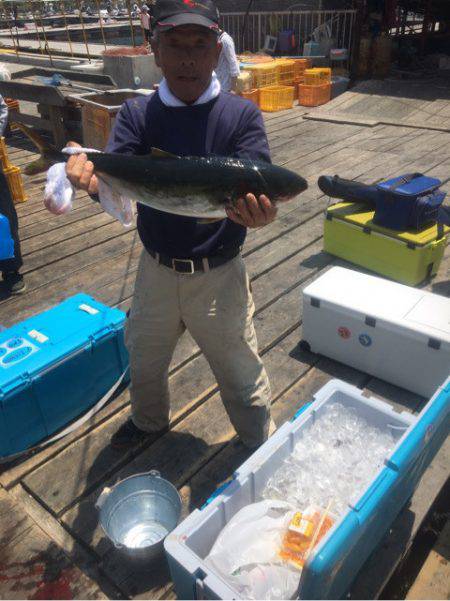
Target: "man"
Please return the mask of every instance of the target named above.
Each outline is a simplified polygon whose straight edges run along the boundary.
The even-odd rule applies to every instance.
[[[214,372],[230,419],[244,444],[252,448],[264,443],[273,425],[270,421],[270,385],[258,352],[252,319],[254,308],[249,282],[240,252],[246,233],[246,228],[266,225],[275,219],[276,209],[267,197],[247,194],[233,208],[227,209],[228,218],[207,225],[193,218],[172,215],[138,204],[138,230],[145,248],[139,264],[132,306],[126,330],[126,342],[130,357],[132,417],[114,434],[111,443],[114,448],[126,448],[146,439],[153,433],[165,431],[169,424],[168,370],[175,346],[182,333],[187,329],[199,345]],[[155,10],[155,33],[152,45],[157,63],[165,77],[155,95],[125,102],[118,115],[106,149],[111,152],[146,155],[155,147],[177,155],[205,156],[209,154],[243,157],[271,161],[261,113],[253,104],[237,96],[222,92],[214,72],[221,49],[218,39],[218,12],[211,0],[158,0]],[[93,194],[97,194],[97,182],[92,165],[83,154],[69,158],[66,172],[73,184]]]
[[[141,23],[144,34],[144,42],[148,45],[150,41],[151,25],[150,18],[150,14],[148,6],[144,4],[141,11],[140,16]]]
[[[219,58],[217,67],[215,71],[221,85],[223,91],[228,91],[235,92],[237,87],[237,80],[240,73],[239,63],[236,56],[234,42],[231,36],[227,32],[222,31],[219,38],[219,43],[221,44],[222,48]]]
[[[0,213],[7,217],[10,225],[11,232],[14,242],[14,257],[10,259],[0,260],[0,270],[3,282],[2,287],[3,291],[9,295],[14,294],[20,294],[25,292],[26,286],[23,276],[19,271],[23,263],[21,255],[20,243],[18,233],[18,220],[12,197],[9,189],[6,177],[3,172],[2,165],[0,161]],[[0,94],[0,137],[4,135],[6,129],[8,116],[8,106]]]

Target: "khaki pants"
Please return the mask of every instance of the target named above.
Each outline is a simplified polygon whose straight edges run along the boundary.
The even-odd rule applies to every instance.
[[[186,327],[207,359],[218,382],[223,402],[234,427],[244,443],[250,447],[261,444],[268,436],[270,417],[270,386],[263,364],[257,353],[257,342],[252,320],[254,307],[248,278],[242,258],[238,256],[222,266],[203,272],[192,274],[180,274],[158,263],[144,250],[140,259],[131,311],[126,330],[126,342],[130,357],[132,418],[136,426],[149,432],[164,428],[169,423],[170,407],[168,384],[168,370],[175,346]]]

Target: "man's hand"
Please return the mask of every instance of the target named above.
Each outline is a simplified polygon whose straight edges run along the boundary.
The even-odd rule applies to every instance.
[[[260,195],[258,201],[254,194],[248,193],[245,198],[239,199],[234,207],[227,207],[226,210],[228,218],[241,225],[250,228],[255,228],[267,225],[275,220],[277,209],[271,202],[268,197],[264,195]]]
[[[72,155],[67,162],[66,167],[66,173],[69,180],[75,188],[86,190],[91,195],[98,194],[98,182],[97,178],[94,174],[94,166],[92,162],[87,160],[87,155],[83,153],[78,155]],[[66,146],[73,147],[80,147],[80,145],[74,142],[69,142]]]

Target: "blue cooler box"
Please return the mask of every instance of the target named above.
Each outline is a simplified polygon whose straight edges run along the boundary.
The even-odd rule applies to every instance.
[[[14,257],[14,242],[11,236],[10,226],[7,217],[0,213],[0,260],[9,259]]]
[[[349,501],[347,509],[310,555],[302,571],[299,583],[298,599],[338,599],[345,596],[361,567],[389,529],[394,519],[411,497],[422,475],[448,434],[450,413],[450,379],[449,377],[417,416],[406,412],[398,413],[387,403],[371,397],[365,397],[360,389],[338,380],[332,380],[317,393],[313,402],[302,407],[290,422],[284,424],[234,473],[232,479],[213,494],[204,507],[191,513],[165,540],[165,548],[172,576],[179,599],[242,599],[239,593],[204,561],[221,531],[232,517],[246,505],[259,501],[268,480],[292,452],[298,439],[306,435],[311,425],[327,403],[338,402],[356,411],[372,425],[391,429],[398,442],[393,450],[385,459],[384,464],[362,494]]]
[[[123,338],[125,315],[122,311],[107,307],[85,294],[77,294],[51,309],[0,332],[0,457],[5,457],[23,451],[59,430],[95,404],[113,385],[128,368],[128,357]]]

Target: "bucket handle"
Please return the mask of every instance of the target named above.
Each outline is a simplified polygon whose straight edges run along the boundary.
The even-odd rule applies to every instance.
[[[99,496],[95,504],[96,509],[99,511],[104,504],[112,489],[109,487],[105,487]]]

